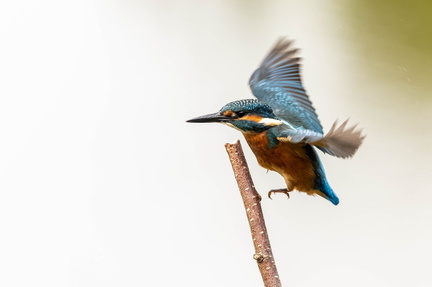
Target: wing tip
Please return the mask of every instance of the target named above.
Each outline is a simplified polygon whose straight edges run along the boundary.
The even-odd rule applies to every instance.
[[[341,125],[337,127],[337,121],[335,121],[329,131],[320,142],[317,147],[324,152],[337,157],[344,158],[351,158],[357,151],[362,144],[367,135],[362,133],[364,129],[356,129],[358,124],[348,127],[347,126],[349,118],[341,124]]]
[[[297,64],[301,61],[301,57],[294,56],[301,50],[298,48],[292,48],[295,41],[293,39],[289,39],[288,37],[283,36],[278,38],[278,39],[261,63],[259,67],[254,72],[249,80],[249,84],[252,85],[258,83],[261,79],[265,78],[266,74],[262,75],[261,74],[264,70],[268,69],[272,66],[287,60],[290,60],[289,64],[293,65]]]

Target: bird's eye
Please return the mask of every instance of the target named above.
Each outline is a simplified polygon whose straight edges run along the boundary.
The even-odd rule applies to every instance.
[[[244,116],[245,116],[246,112],[242,111],[238,111],[240,112],[236,112],[236,115],[240,118]]]

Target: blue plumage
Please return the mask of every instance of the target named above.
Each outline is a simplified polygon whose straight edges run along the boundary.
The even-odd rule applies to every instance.
[[[252,75],[249,82],[252,92],[259,100],[268,104],[272,107],[276,115],[297,128],[309,129],[323,134],[322,127],[314,108],[303,87],[300,76],[300,72],[299,57],[294,57],[298,50],[296,49],[289,49],[293,41],[287,41],[282,39],[279,40],[260,66]]]
[[[296,190],[312,195],[320,195],[337,206],[339,200],[327,181],[324,169],[314,147],[333,156],[345,158],[352,156],[361,144],[364,138],[354,127],[346,128],[347,121],[338,127],[334,124],[328,133],[324,135],[322,127],[314,108],[302,84],[300,76],[300,58],[296,57],[297,49],[290,49],[292,42],[280,39],[263,61],[259,68],[252,74],[249,83],[252,92],[257,99],[240,100],[226,104],[219,112],[191,119],[187,122],[220,122],[240,130],[257,158],[259,164],[265,168],[280,173],[284,178],[288,188],[284,190],[270,191],[269,195],[273,192],[281,192],[285,193]]]
[[[321,191],[327,199],[335,205],[339,204],[339,199],[330,186],[327,180],[325,172],[322,164],[315,150],[310,145],[306,145],[305,148],[306,152],[312,163],[315,174],[314,189]]]

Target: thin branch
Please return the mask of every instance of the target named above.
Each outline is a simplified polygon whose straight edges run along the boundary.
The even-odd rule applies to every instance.
[[[239,140],[235,144],[226,143],[225,147],[228,153],[238,186],[244,203],[254,245],[255,249],[255,253],[253,257],[256,260],[264,282],[264,286],[269,287],[280,287],[281,284],[274,259],[271,248],[260,203],[261,197],[256,190],[253,183],[241,145]]]

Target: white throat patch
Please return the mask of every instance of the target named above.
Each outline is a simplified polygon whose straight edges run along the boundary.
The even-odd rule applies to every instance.
[[[268,126],[274,126],[281,125],[282,123],[282,121],[270,118],[263,118],[257,122],[265,125]]]
[[[225,125],[226,125],[235,129],[239,131],[244,132],[244,131],[238,128],[232,124],[231,123],[223,122],[221,123]]]

